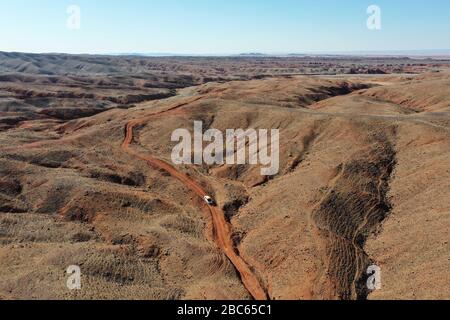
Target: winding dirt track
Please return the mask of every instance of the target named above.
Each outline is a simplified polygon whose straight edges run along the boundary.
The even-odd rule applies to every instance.
[[[211,215],[214,228],[214,234],[215,240],[218,246],[225,254],[239,273],[243,284],[248,291],[255,300],[267,300],[268,298],[258,279],[254,274],[250,268],[240,256],[235,249],[231,236],[232,232],[230,226],[226,220],[223,212],[219,207],[213,206],[206,206]],[[147,162],[151,167],[164,170],[173,177],[177,179],[202,199],[207,194],[199,184],[191,178],[166,162],[149,155],[142,154],[132,149],[131,146],[133,139],[133,132],[135,127],[142,125],[149,121],[152,117],[180,108],[201,99],[201,96],[184,103],[176,105],[164,111],[152,114],[143,118],[133,120],[127,123],[126,128],[125,138],[121,148],[127,153],[139,159]]]

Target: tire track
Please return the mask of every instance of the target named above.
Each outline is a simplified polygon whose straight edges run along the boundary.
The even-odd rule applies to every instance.
[[[256,276],[248,265],[240,256],[233,244],[231,227],[226,220],[224,212],[219,207],[213,206],[207,206],[205,205],[211,216],[214,228],[214,239],[218,246],[224,253],[235,267],[239,274],[243,284],[252,297],[256,300],[268,300],[267,295]],[[165,161],[158,159],[150,155],[140,153],[132,149],[131,146],[134,136],[134,128],[144,124],[149,121],[152,117],[175,110],[202,99],[204,97],[197,97],[184,103],[176,105],[170,108],[160,112],[152,114],[144,118],[132,120],[126,124],[125,133],[125,138],[121,146],[122,150],[128,154],[140,160],[145,161],[153,168],[165,171],[185,185],[189,189],[202,199],[207,194],[200,184]]]

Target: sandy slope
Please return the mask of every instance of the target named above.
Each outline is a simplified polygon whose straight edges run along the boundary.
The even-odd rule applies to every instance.
[[[143,103],[128,110],[113,110],[91,117],[55,125],[17,127],[1,133],[1,202],[0,295],[15,298],[37,297],[72,298],[64,288],[64,267],[69,264],[80,264],[86,275],[86,288],[75,297],[166,299],[247,299],[251,297],[281,299],[450,298],[445,290],[449,223],[449,127],[447,73],[404,79],[365,78],[337,79],[313,77],[296,77],[207,84],[181,92],[179,97]],[[171,134],[175,128],[192,128],[194,120],[202,120],[207,128],[280,128],[280,174],[267,181],[260,176],[258,166],[170,166]],[[370,294],[365,286],[365,269],[374,262],[383,269],[383,289]],[[218,199],[219,208],[207,208],[198,197],[206,193]]]

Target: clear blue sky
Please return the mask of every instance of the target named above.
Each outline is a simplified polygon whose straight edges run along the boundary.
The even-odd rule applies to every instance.
[[[128,53],[132,52],[153,53],[179,53],[212,54],[254,52],[281,53],[323,51],[360,51],[434,49],[450,49],[450,0],[245,0],[31,0],[0,0],[0,51],[90,53]],[[375,4],[381,8],[382,30],[372,31],[366,28],[367,6]],[[81,30],[72,31],[67,28],[67,7],[74,4],[81,8]]]

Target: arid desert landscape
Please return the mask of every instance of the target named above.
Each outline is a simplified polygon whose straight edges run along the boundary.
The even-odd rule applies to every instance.
[[[287,56],[241,55],[222,57],[156,57],[10,53],[0,52],[0,299],[61,299],[216,300],[312,300],[449,299],[450,169],[450,58],[327,56],[291,55]],[[279,129],[279,173],[273,176],[260,175],[261,165],[175,165],[170,157],[174,146],[171,135],[179,127],[192,131],[196,120],[203,122],[203,129]],[[82,290],[67,290],[67,267],[77,265],[82,271]],[[378,291],[366,288],[368,266],[377,265],[382,273],[382,286]],[[209,194],[216,203],[209,206],[202,197]]]

